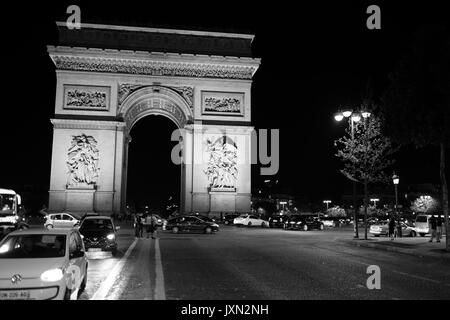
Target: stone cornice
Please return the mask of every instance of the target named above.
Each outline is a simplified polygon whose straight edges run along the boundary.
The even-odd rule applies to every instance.
[[[125,126],[125,122],[111,121],[87,120],[83,120],[61,119],[50,119],[51,123],[53,124],[54,128],[63,129],[103,129],[116,130],[123,131]]]
[[[121,50],[73,48],[48,46],[48,52],[58,70],[70,70],[75,71],[98,72],[147,75],[210,78],[230,79],[251,80],[258,68],[260,63],[260,59],[183,54],[161,53],[153,53]]]

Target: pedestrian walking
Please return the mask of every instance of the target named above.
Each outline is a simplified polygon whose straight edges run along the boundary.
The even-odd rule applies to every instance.
[[[391,240],[394,240],[395,233],[395,229],[396,223],[394,217],[392,216],[389,222],[388,229],[389,227],[389,235],[391,238]]]
[[[148,239],[151,234],[151,238],[154,239],[156,238],[157,229],[158,227],[157,223],[157,219],[152,213],[146,217],[146,222],[145,222],[147,234],[147,237]]]
[[[141,238],[143,235],[143,227],[141,218],[140,214],[136,214],[135,217],[134,221],[135,233],[135,237],[137,238]]]
[[[437,234],[437,242],[441,242],[440,241],[442,234],[442,220],[441,216],[438,215],[436,218],[436,222],[437,230],[436,228]]]
[[[429,221],[429,226],[431,230],[431,237],[429,241],[430,242],[432,242],[434,237],[437,237],[436,234],[437,224],[437,220],[433,214],[430,218]],[[436,238],[437,240],[438,242],[438,239]]]

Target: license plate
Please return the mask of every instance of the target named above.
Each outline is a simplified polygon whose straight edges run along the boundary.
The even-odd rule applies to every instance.
[[[89,247],[88,252],[98,252],[103,250],[100,248],[90,248]]]
[[[30,299],[30,291],[23,290],[21,291],[0,291],[0,300],[15,300],[26,299]]]

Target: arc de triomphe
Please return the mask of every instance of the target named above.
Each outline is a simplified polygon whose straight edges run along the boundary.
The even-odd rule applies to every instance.
[[[64,23],[58,23],[59,41],[56,46],[48,46],[48,52],[56,68],[56,86],[55,115],[51,120],[54,129],[49,200],[49,211],[99,212],[107,214],[123,212],[126,204],[127,160],[130,131],[136,122],[147,115],[162,115],[172,120],[180,130],[179,145],[182,154],[180,212],[185,213],[193,211],[215,215],[231,211],[246,212],[250,211],[251,189],[251,94],[252,78],[261,61],[251,57],[252,35],[82,24],[80,29],[69,30]]]

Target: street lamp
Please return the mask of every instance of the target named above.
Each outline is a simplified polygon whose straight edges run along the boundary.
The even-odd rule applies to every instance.
[[[369,200],[372,202],[374,202],[374,205],[376,209],[377,202],[380,200],[378,198],[374,198]]]
[[[399,176],[395,174],[395,171],[392,178],[395,190],[395,213],[398,220],[400,220],[398,214],[398,192]],[[398,232],[397,232],[399,237],[402,237],[401,227],[399,223],[398,226]]]
[[[339,122],[345,118],[349,119],[349,122],[351,126],[351,138],[354,142],[354,135],[355,127],[354,123],[359,122],[362,116],[365,120],[371,116],[371,113],[366,110],[362,110],[361,112],[354,112],[350,109],[345,109],[344,111],[336,113],[334,115],[335,120]],[[357,207],[356,192],[357,188],[356,184],[356,180],[353,180],[353,197],[354,219],[354,239],[359,237],[358,233],[358,229],[357,220],[358,222],[357,213]],[[356,170],[354,167],[354,177]]]
[[[328,211],[329,208],[329,204],[333,201],[329,200],[324,200],[323,203],[325,203]]]

